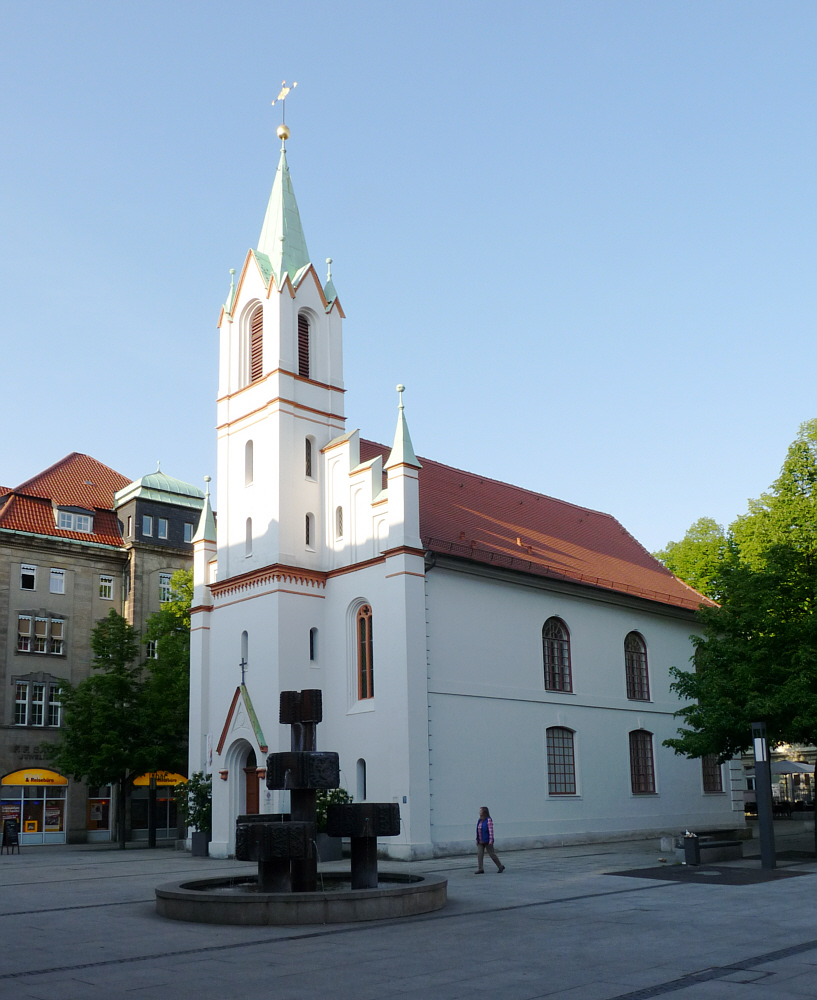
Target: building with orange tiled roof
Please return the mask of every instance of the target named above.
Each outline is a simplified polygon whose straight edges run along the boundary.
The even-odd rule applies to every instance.
[[[18,819],[23,844],[110,839],[110,789],[92,789],[48,769],[48,745],[57,739],[63,722],[59,691],[63,680],[76,684],[89,674],[91,660],[90,635],[95,623],[114,608],[140,628],[150,613],[159,610],[173,571],[191,565],[193,531],[203,504],[203,492],[157,472],[134,482],[93,458],[75,451],[15,488],[0,491],[0,804],[4,819]],[[131,821],[138,829],[142,807],[137,795]]]
[[[221,310],[218,403],[218,529],[207,501],[194,539],[194,600],[191,657],[190,768],[214,774],[211,855],[225,858],[234,852],[236,816],[247,812],[287,813],[289,792],[266,789],[260,765],[268,752],[289,749],[290,732],[277,721],[280,690],[318,688],[323,692],[319,747],[339,751],[342,785],[358,800],[400,804],[401,834],[379,845],[393,857],[414,858],[471,850],[478,806],[490,804],[500,849],[739,827],[744,824],[740,766],[680,759],[662,744],[677,729],[671,667],[687,667],[698,607],[708,600],[672,575],[612,516],[416,456],[405,415],[401,385],[394,443],[387,448],[346,429],[343,376],[342,307],[330,272],[322,282],[307,250],[283,147],[258,245],[249,251]]]

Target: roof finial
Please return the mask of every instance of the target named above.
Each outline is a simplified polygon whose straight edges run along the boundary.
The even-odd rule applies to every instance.
[[[234,276],[236,272],[236,269],[232,268],[230,269],[231,281],[230,288],[228,294],[227,301],[225,305],[225,311],[229,314],[231,314],[235,292]]]
[[[327,270],[327,281],[332,281],[331,267],[333,260],[331,257],[326,258]]]
[[[290,131],[285,122],[285,101],[291,90],[298,86],[296,81],[289,88],[286,84],[285,79],[282,83],[282,88],[276,99],[272,103],[273,107],[277,102],[281,102],[282,114],[282,120],[281,124],[277,129],[277,135],[282,141],[282,149],[285,148],[285,141],[290,135]]]
[[[157,460],[157,466],[156,473],[160,473],[161,471],[161,469],[160,460]]]
[[[208,474],[204,477],[204,481],[206,485],[205,498],[209,498],[210,494],[209,483],[211,482],[211,478]]]
[[[405,386],[401,384],[396,385],[396,390],[399,395],[399,409],[402,410],[404,409],[403,398],[403,393],[405,390]]]

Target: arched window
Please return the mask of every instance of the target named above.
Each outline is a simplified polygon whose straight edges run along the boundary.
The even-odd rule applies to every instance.
[[[576,782],[574,748],[574,731],[563,727],[550,727],[546,731],[548,778],[548,792],[552,795],[576,795]]]
[[[248,517],[246,520],[245,539],[245,557],[248,557],[252,555],[253,546],[252,523],[252,519]]]
[[[313,443],[311,437],[305,437],[305,476],[308,478],[313,478]]]
[[[310,629],[309,636],[309,659],[313,662],[317,660],[318,656],[318,629],[314,627]]]
[[[241,634],[241,659],[240,664],[244,669],[248,664],[248,632],[244,630]]]
[[[298,372],[301,377],[310,378],[310,339],[309,322],[307,316],[301,312],[298,317]]]
[[[362,758],[357,760],[356,771],[356,794],[355,798],[359,802],[365,801],[367,796],[366,761]]]
[[[571,692],[572,688],[570,657],[570,642],[569,633],[565,625],[560,619],[552,617],[545,622],[542,632],[545,689],[549,690]]]
[[[646,646],[642,637],[636,632],[631,632],[626,636],[624,644],[627,699],[650,701]]]
[[[703,791],[706,793],[723,793],[723,786],[722,767],[718,762],[717,755],[706,755],[701,758],[702,770]]]
[[[250,336],[250,382],[258,381],[262,377],[263,371],[263,307],[259,306],[252,316]]]
[[[335,521],[336,537],[341,539],[343,536],[343,510],[342,506],[338,506],[336,509]]]
[[[248,486],[252,484],[254,477],[253,440],[248,440],[245,445],[245,486]]]
[[[362,700],[372,698],[374,694],[373,675],[372,608],[368,605],[362,605],[358,611],[356,620],[357,628],[358,678],[358,698]]]
[[[305,514],[305,543],[306,547],[311,549],[315,546],[314,523],[314,516],[310,513]]]
[[[629,733],[631,788],[633,794],[655,794],[655,777],[653,751],[653,734],[645,730],[636,730]]]

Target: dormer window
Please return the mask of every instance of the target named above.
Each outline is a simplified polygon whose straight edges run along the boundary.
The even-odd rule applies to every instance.
[[[79,509],[57,509],[57,527],[62,530],[73,531],[83,533],[92,533],[93,529],[93,517],[91,513],[86,513]]]
[[[307,316],[301,312],[298,317],[298,375],[305,378],[310,378],[310,365],[309,322]]]

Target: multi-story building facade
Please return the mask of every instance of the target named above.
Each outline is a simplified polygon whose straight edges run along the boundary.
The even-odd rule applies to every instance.
[[[197,523],[203,501],[202,491],[157,472],[133,482],[87,455],[72,453],[40,474],[0,494],[0,809],[3,818],[18,818],[23,843],[59,843],[110,838],[110,789],[90,789],[50,769],[48,748],[58,737],[63,722],[60,689],[62,682],[78,683],[91,672],[90,634],[95,624],[114,608],[139,628],[167,597],[172,572],[191,566],[193,525]]]

